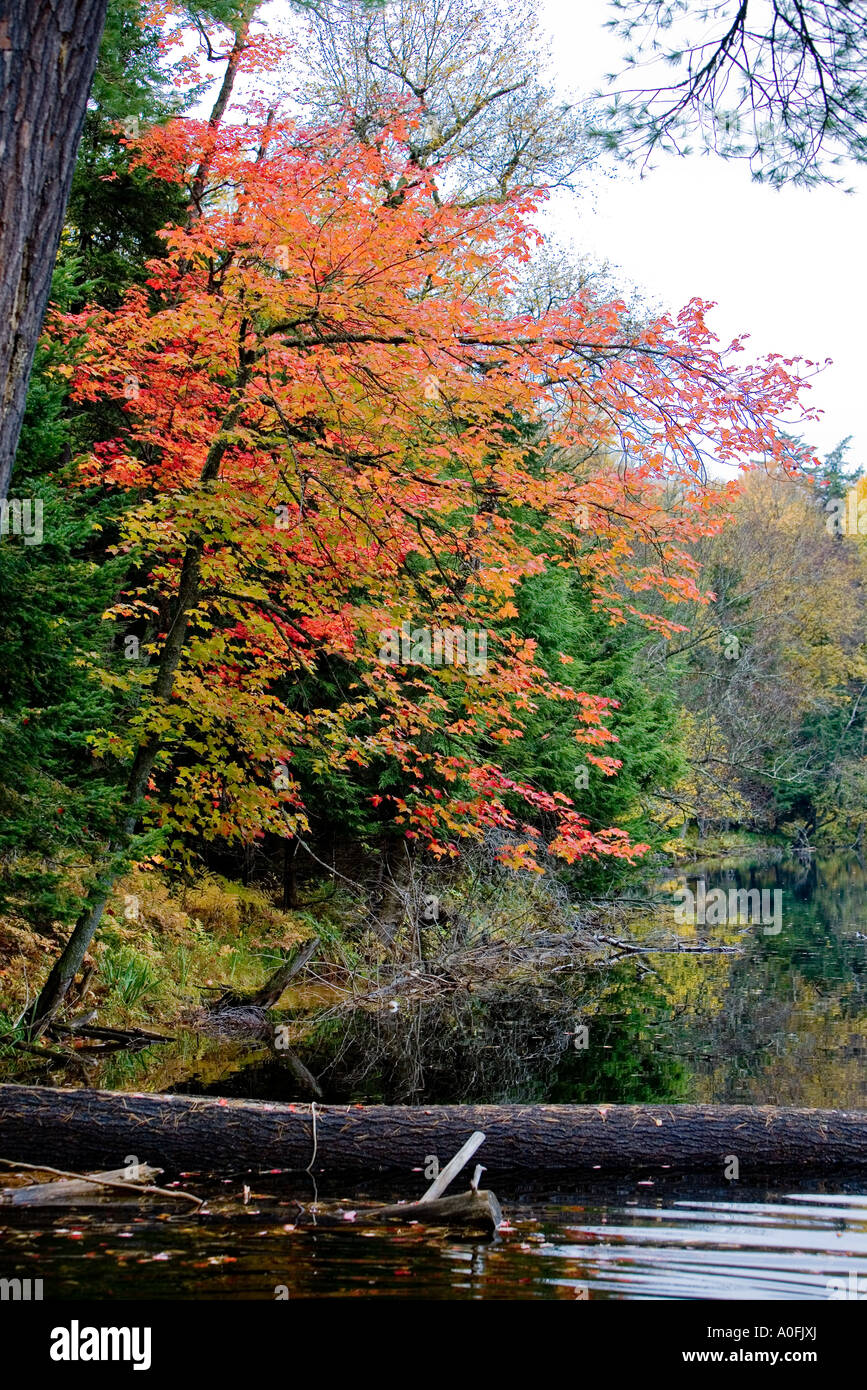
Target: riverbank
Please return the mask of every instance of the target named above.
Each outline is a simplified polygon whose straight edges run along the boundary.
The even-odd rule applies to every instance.
[[[294,1017],[326,1008],[380,1010],[396,996],[405,1003],[457,988],[477,989],[494,980],[502,982],[553,969],[567,960],[600,961],[616,951],[604,933],[620,923],[616,904],[574,907],[558,883],[502,874],[484,881],[470,870],[404,883],[378,896],[336,874],[307,883],[304,907],[278,908],[274,886],[249,887],[212,874],[181,885],[157,869],[139,869],[126,876],[114,891],[94,946],[68,999],[67,1017],[96,1021],[104,1028],[170,1029],[190,1026],[227,1035],[245,1031],[245,1020],[237,1010],[212,1011],[216,1001],[231,994],[239,1000],[251,997],[297,952],[312,949],[309,964],[280,996],[280,1005]],[[48,959],[59,951],[68,928],[56,921],[39,931],[13,909],[0,917],[0,979],[5,1036],[40,986]]]
[[[97,1002],[74,1005],[73,1019],[97,1008],[97,1025],[140,1026],[173,1038],[133,1052],[86,1036],[27,1050],[8,1047],[0,1061],[2,1080],[33,1084],[345,1104],[608,1103],[776,1104],[824,1108],[864,1108],[867,1017],[863,988],[867,925],[867,874],[856,857],[782,858],[766,845],[757,853],[744,852],[679,865],[653,884],[656,906],[613,902],[573,908],[556,900],[548,884],[452,882],[439,898],[447,920],[421,929],[424,960],[412,959],[419,940],[405,927],[389,948],[373,932],[366,906],[330,884],[327,901],[290,912],[226,898],[233,886],[208,883],[196,918],[171,895],[144,897],[141,922],[110,921],[108,950],[145,947],[150,967],[170,975],[168,986],[126,1004],[98,969],[89,986]],[[758,889],[780,895],[782,931],[772,935],[745,919],[701,927],[673,921],[672,901],[678,884],[702,876],[709,892]],[[281,961],[318,928],[318,951],[274,1008],[256,1020],[209,1012],[208,1004],[227,988],[258,990]],[[45,955],[26,967],[31,986],[45,968]],[[24,1001],[21,961],[19,967],[18,1008]]]
[[[446,982],[472,984],[520,974],[523,967],[544,971],[562,963],[563,953],[591,962],[618,956],[617,933],[628,928],[640,898],[653,899],[646,886],[601,900],[571,902],[565,888],[551,875],[482,873],[473,865],[450,871],[428,866],[382,888],[323,871],[305,883],[300,905],[281,908],[279,885],[265,883],[249,886],[212,873],[184,882],[154,866],[135,870],[116,884],[96,941],[67,1003],[72,1014],[97,1010],[100,1024],[110,1028],[172,1026],[202,1021],[202,1006],[228,989],[242,995],[256,992],[290,954],[316,938],[316,956],[289,998],[294,1008],[351,1000],[357,1007],[376,1006],[382,992],[393,988],[410,998],[425,997]],[[70,928],[51,916],[34,923],[31,907],[12,903],[0,915],[0,1029],[8,1028],[40,988],[48,960],[60,951]],[[700,871],[731,860],[780,860],[785,848],[745,833],[729,832],[705,839],[672,841],[668,860],[655,859],[655,872]],[[80,869],[66,874],[63,892],[81,896],[84,875]],[[635,872],[638,883],[654,866],[645,865]]]

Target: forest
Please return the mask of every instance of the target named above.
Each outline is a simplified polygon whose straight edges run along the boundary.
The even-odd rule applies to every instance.
[[[149,6],[114,0],[102,42],[25,413],[1,545],[3,979],[8,1024],[34,999],[45,959],[69,950],[41,1016],[60,1005],[75,977],[105,956],[93,984],[147,973],[162,904],[210,901],[210,915],[265,915],[278,938],[310,936],[318,919],[297,909],[332,877],[345,915],[328,921],[337,966],[344,947],[390,967],[451,948],[466,877],[513,871],[517,896],[550,878],[576,899],[609,896],[670,842],[740,830],[777,832],[798,844],[863,845],[866,661],[863,546],[847,505],[846,439],[823,461],[809,447],[808,364],[776,358],[745,365],[709,331],[698,299],[671,322],[619,297],[603,272],[542,243],[532,215],[549,188],[584,176],[596,157],[586,115],[555,107],[534,64],[532,8],[503,10],[499,32],[482,7],[404,5],[386,22],[350,3],[315,18],[290,114],[268,96],[291,57],[289,41],[257,25],[257,6]],[[224,71],[215,95],[204,64],[219,54]]]
[[[683,135],[741,102],[740,145],[716,150],[777,188],[836,181],[838,162],[867,160],[864,32],[854,7],[770,5],[774,26],[794,8],[823,25],[812,75],[803,33],[773,39],[735,21],[719,50],[677,48],[687,75],[609,105],[558,90],[536,0],[89,0],[79,78],[81,122],[26,241],[26,198],[1,202],[0,730],[0,1080],[22,1084],[252,1095],[241,1061],[257,1053],[257,1096],[393,1103],[741,1102],[864,1108],[861,886],[867,814],[867,489],[848,420],[832,421],[837,447],[818,446],[814,385],[827,365],[802,356],[717,337],[702,290],[670,312],[554,225],[546,210],[648,160],[683,158]],[[610,6],[624,60],[667,31],[666,5]],[[40,91],[46,128],[75,114]],[[0,110],[9,188],[17,155]],[[14,275],[32,275],[23,313]],[[19,347],[29,313],[32,366]]]

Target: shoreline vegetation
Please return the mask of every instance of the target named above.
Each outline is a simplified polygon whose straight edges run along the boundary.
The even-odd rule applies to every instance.
[[[397,887],[375,898],[341,872],[305,881],[298,894],[308,905],[291,909],[278,908],[279,885],[247,886],[213,874],[183,884],[156,867],[134,870],[116,885],[97,944],[68,1000],[66,1019],[33,1044],[20,1026],[55,933],[35,937],[26,920],[9,913],[0,918],[0,969],[5,1009],[0,1017],[0,1080],[45,1079],[44,1069],[70,1062],[83,1050],[102,1056],[121,1048],[141,1049],[178,1030],[231,1040],[264,1038],[283,1052],[321,1024],[359,1011],[386,1013],[455,993],[470,997],[493,989],[541,983],[566,970],[590,981],[624,958],[652,959],[661,954],[740,954],[737,937],[685,930],[672,919],[672,887],[678,872],[697,878],[723,863],[777,863],[792,852],[783,842],[730,832],[703,840],[678,841],[676,854],[658,863],[655,881],[619,894],[570,903],[559,882],[524,874],[474,875],[466,866]]]
[[[862,851],[867,813],[867,550],[861,523],[866,482],[847,460],[848,438],[822,459],[811,442],[813,362],[719,342],[700,296],[663,314],[574,247],[543,238],[538,217],[552,189],[582,193],[620,144],[602,139],[585,102],[559,100],[532,0],[291,4],[285,32],[257,0],[222,0],[210,6],[111,0],[71,179],[47,312],[33,362],[9,495],[0,497],[0,1062],[28,1074],[151,1046],[176,1030],[265,1038],[285,1051],[311,1030],[439,1001],[586,979],[591,1009],[594,981],[626,960],[649,977],[668,956],[741,957],[742,915],[774,902],[764,934],[781,933],[781,899],[736,882],[694,900],[684,878],[704,856],[810,855],[828,845]],[[26,43],[28,8],[16,7],[16,43]],[[47,251],[21,234],[21,264]],[[259,80],[275,87],[270,105],[254,95]]]

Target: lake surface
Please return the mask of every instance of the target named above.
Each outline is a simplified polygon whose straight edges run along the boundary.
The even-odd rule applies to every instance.
[[[508,1225],[491,1239],[469,1238],[411,1228],[386,1233],[356,1228],[358,1207],[348,1207],[345,1229],[300,1228],[298,1201],[310,1208],[312,1190],[284,1187],[285,1179],[243,1176],[218,1183],[188,1178],[190,1189],[212,1193],[208,1214],[160,1216],[82,1211],[16,1215],[13,1225],[0,1228],[0,1277],[43,1278],[44,1298],[286,1298],[339,1296],[456,1299],[818,1299],[867,1297],[867,1197],[857,1183],[831,1193],[816,1189],[775,1191],[736,1183],[724,1188],[682,1180],[563,1186],[547,1194],[519,1188],[500,1189]],[[253,1188],[247,1207],[241,1204],[244,1182]]]
[[[653,885],[655,904],[623,924],[649,950],[594,970],[576,958],[546,972],[519,971],[495,989],[454,990],[431,1001],[366,1012],[311,1014],[302,995],[286,1018],[293,1032],[291,1057],[264,1040],[226,1040],[185,1033],[168,1046],[43,1074],[43,1083],[243,1096],[286,1101],[417,1103],[571,1102],[575,1103],[704,1102],[867,1108],[867,871],[855,858],[716,864],[700,873],[705,889],[778,891],[779,923],[747,921],[741,914],[713,924],[674,920],[674,881]],[[742,1173],[739,1181],[710,1183],[638,1173],[631,1181],[587,1184],[586,1177],[535,1190],[496,1184],[509,1226],[491,1240],[467,1240],[420,1231],[382,1232],[303,1229],[292,1216],[324,1193],[285,1175],[239,1174],[222,1183],[198,1176],[183,1181],[210,1199],[207,1216],[107,1216],[99,1211],[19,1216],[0,1233],[0,1273],[45,1278],[47,1295],[271,1298],[281,1285],[290,1297],[324,1295],[460,1298],[867,1298],[867,1180],[763,1183],[759,1174]],[[653,950],[675,934],[684,944],[737,945],[740,954],[682,954]],[[345,1206],[410,1194],[371,1190],[327,1194]],[[697,873],[687,868],[686,883],[697,892]],[[244,1184],[253,1190],[246,1208],[240,1200]]]

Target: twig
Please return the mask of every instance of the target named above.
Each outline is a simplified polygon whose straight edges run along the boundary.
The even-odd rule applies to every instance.
[[[311,1101],[311,1109],[313,1133],[313,1153],[309,1164],[305,1170],[307,1173],[311,1173],[312,1168],[316,1158],[318,1142],[316,1124],[316,1103]]]
[[[651,943],[645,946],[625,941],[598,933],[594,933],[594,940],[614,946],[625,954],[705,954],[712,953],[738,955],[743,953],[741,947],[708,943],[696,945],[681,943],[665,945]]]

